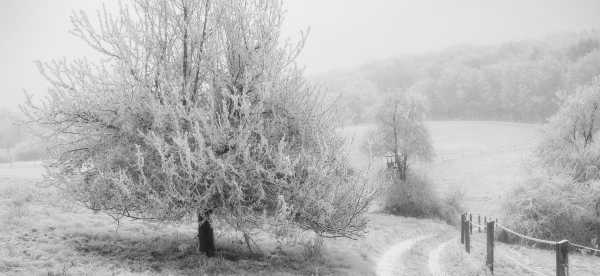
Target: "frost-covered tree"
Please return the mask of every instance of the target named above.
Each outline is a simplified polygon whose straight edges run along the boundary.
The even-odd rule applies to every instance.
[[[562,93],[563,101],[559,110],[549,121],[545,128],[545,137],[538,150],[538,154],[544,163],[550,167],[573,175],[576,180],[583,180],[600,178],[600,142],[598,137],[600,128],[600,78],[596,77],[591,83],[578,87],[573,93]]]
[[[413,90],[409,92],[404,94],[391,94],[386,97],[378,109],[376,116],[376,128],[371,135],[370,140],[374,142],[372,146],[373,152],[379,154],[392,154],[401,180],[406,180],[410,160],[417,159],[429,160],[433,154],[433,150],[429,133],[424,124],[426,110],[425,99]]]
[[[98,23],[93,25],[85,12],[72,15],[73,32],[101,55],[100,62],[85,60],[44,62],[38,66],[51,85],[48,97],[40,103],[31,100],[25,110],[38,124],[53,132],[48,138],[55,161],[49,164],[49,180],[62,187],[91,209],[104,211],[114,216],[169,221],[197,216],[200,251],[213,256],[215,249],[211,218],[221,218],[243,232],[268,223],[290,222],[326,237],[355,237],[363,232],[366,221],[362,215],[371,196],[359,177],[352,173],[340,149],[342,145],[315,93],[307,84],[294,61],[302,47],[304,35],[298,44],[283,40],[280,35],[283,18],[282,2],[277,0],[136,0],[119,6],[118,13],[100,12]]]

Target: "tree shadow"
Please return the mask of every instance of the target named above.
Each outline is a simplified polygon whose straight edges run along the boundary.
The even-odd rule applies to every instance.
[[[72,234],[66,242],[71,247],[82,255],[112,266],[124,268],[132,272],[142,272],[150,270],[158,273],[165,272],[175,272],[188,275],[211,274],[315,274],[315,270],[321,273],[332,270],[325,261],[306,260],[296,252],[268,252],[258,253],[250,252],[241,241],[229,238],[217,240],[217,257],[209,258],[198,252],[196,246],[197,239],[190,235],[124,235],[117,233],[93,233],[79,232]]]

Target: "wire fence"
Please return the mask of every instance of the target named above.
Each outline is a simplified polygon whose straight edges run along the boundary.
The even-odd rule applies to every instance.
[[[558,242],[541,239],[536,238],[532,237],[522,234],[516,232],[510,229],[499,223],[496,223],[496,226],[507,232],[526,240],[534,242],[549,245],[554,246],[559,243]]]
[[[571,242],[567,240],[558,241],[554,241],[537,238],[526,235],[513,230],[502,224],[496,219],[492,219],[484,216],[482,224],[481,220],[482,218],[479,214],[474,222],[473,215],[465,213],[461,215],[461,237],[461,242],[465,247],[465,251],[470,254],[471,248],[471,237],[474,226],[479,233],[483,230],[486,234],[486,265],[493,275],[494,269],[494,244],[496,240],[496,229],[505,233],[513,235],[523,240],[551,247],[553,247],[556,253],[556,276],[565,276],[569,275],[569,260],[568,255],[571,248],[583,253],[591,254],[596,256],[600,254],[600,249]],[[532,272],[534,274],[547,275],[544,274],[513,259],[516,265],[520,267],[524,270]]]

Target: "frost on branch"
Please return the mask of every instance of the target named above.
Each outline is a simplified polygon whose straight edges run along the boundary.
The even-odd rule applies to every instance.
[[[103,57],[97,61],[82,60],[41,63],[39,68],[51,85],[48,98],[40,102],[31,102],[24,108],[34,121],[48,130],[53,157],[48,178],[90,208],[118,216],[166,221],[194,217],[208,221],[210,214],[223,218],[242,231],[280,220],[291,222],[325,236],[354,238],[361,234],[366,224],[363,215],[371,196],[360,176],[352,172],[342,154],[340,140],[335,136],[331,121],[317,94],[305,81],[294,61],[302,47],[305,36],[297,43],[281,40],[280,33],[283,12],[281,2],[272,0],[240,1],[197,1],[139,0],[129,5],[122,4],[116,13],[103,10],[96,25],[83,12],[72,16],[73,32]]]

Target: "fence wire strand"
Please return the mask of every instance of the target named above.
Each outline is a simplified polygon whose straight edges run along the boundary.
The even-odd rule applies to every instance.
[[[557,242],[553,241],[536,238],[519,233],[499,223],[498,224],[498,220],[495,220],[495,226],[509,233],[528,241],[554,246],[561,244],[561,242]],[[529,267],[532,265],[522,263],[505,252],[502,256],[507,260],[524,270],[537,275],[550,275],[543,271],[538,271],[539,267]],[[586,250],[589,252],[581,251],[579,253],[587,254],[591,254],[597,256],[596,254],[600,253],[600,248],[594,248],[587,246],[567,241],[567,246],[568,246],[577,250]],[[464,215],[461,219],[465,219],[467,223],[468,221],[466,232],[472,231],[473,226],[487,230],[487,225],[481,225],[472,221],[472,217]],[[475,240],[471,241],[475,244],[481,245],[480,241]],[[557,266],[559,261],[557,256]],[[493,221],[491,217],[489,221]],[[559,250],[558,246],[556,249]],[[461,224],[464,226],[466,224]]]
[[[583,250],[587,250],[591,251],[595,253],[600,253],[600,250],[598,249],[593,248],[578,244],[570,242],[569,243],[570,245],[576,248],[583,249]]]
[[[559,243],[557,242],[546,240],[540,239],[524,235],[516,232],[510,229],[499,223],[496,223],[497,226],[502,229],[510,233],[520,237],[527,240],[545,244],[550,245],[555,245]]]
[[[496,223],[496,226],[512,234],[524,239],[535,242],[550,245],[555,245],[559,243],[557,242],[551,241],[532,237],[522,234],[510,229],[503,225],[499,223]],[[569,242],[570,246],[574,247],[575,248],[583,250],[587,250],[596,253],[600,253],[600,249],[587,246],[571,242]],[[479,227],[486,230],[486,226],[478,224],[469,220],[467,220],[470,224],[476,227]]]
[[[548,276],[551,275],[543,271],[538,271],[539,267],[535,267],[530,264],[525,264],[519,261],[515,258],[510,255],[513,254],[514,256],[514,251],[510,250],[504,251],[503,249],[503,252],[497,251],[498,253],[498,258],[503,258],[517,267],[532,274],[544,276]],[[485,247],[486,245],[484,242],[477,239],[473,239],[472,241],[471,239],[472,245],[476,244],[480,246]],[[470,223],[475,226],[479,226],[479,224],[474,223]]]

